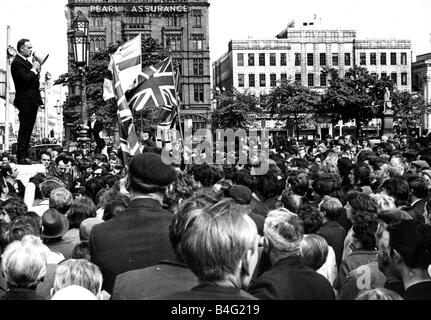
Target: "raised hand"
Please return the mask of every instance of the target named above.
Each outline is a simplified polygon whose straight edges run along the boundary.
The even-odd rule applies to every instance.
[[[36,70],[39,74],[41,71],[41,63],[40,65],[39,60],[38,62],[37,60],[33,62],[33,68],[36,69]]]

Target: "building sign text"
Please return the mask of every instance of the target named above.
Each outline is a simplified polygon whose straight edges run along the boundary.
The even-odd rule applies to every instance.
[[[119,6],[108,5],[110,6],[90,6],[90,14],[110,14],[123,13],[121,12],[128,13],[184,13],[188,12],[188,5],[137,5],[125,6],[122,8]]]

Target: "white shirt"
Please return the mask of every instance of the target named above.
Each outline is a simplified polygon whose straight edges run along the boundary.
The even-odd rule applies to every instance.
[[[324,264],[317,272],[327,278],[328,280],[331,284],[333,287],[334,282],[336,279],[338,274],[337,269],[336,258],[335,253],[332,247],[328,245],[328,253],[326,261]]]

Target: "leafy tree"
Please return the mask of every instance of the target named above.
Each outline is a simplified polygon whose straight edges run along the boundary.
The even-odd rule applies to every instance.
[[[231,129],[235,130],[248,128],[252,124],[254,117],[261,113],[261,109],[259,106],[259,101],[257,97],[250,93],[246,93],[242,94],[238,92],[234,92],[232,93],[224,93],[217,98],[217,109],[213,112],[211,121],[212,121],[212,130],[221,129]]]
[[[266,98],[265,105],[266,111],[280,120],[286,122],[286,127],[294,127],[296,134],[298,140],[299,138],[299,130],[307,125],[313,117],[316,108],[320,100],[320,95],[316,92],[298,83],[298,82],[287,81],[281,83],[280,86],[275,87]]]
[[[394,114],[394,123],[404,130],[405,128],[408,136],[411,128],[419,127],[423,126],[424,122],[424,115],[431,112],[431,104],[427,103],[422,95],[417,94],[413,94],[407,91],[395,91],[392,99],[392,103]]]
[[[112,99],[107,101],[103,101],[103,84],[110,60],[110,54],[114,53],[122,43],[119,42],[110,46],[105,50],[92,54],[88,69],[86,73],[87,104],[89,113],[95,112],[105,125],[105,129],[112,133],[118,126],[117,109],[116,100]],[[72,91],[65,103],[64,108],[65,122],[77,125],[81,123],[81,108],[80,85],[82,78],[82,74],[73,63],[70,71],[62,75],[56,80],[55,85],[60,84],[69,87]],[[153,65],[167,57],[168,54],[157,40],[149,37],[142,39],[142,68]],[[143,110],[141,114],[135,115],[135,123],[137,131],[141,129],[148,130],[152,127],[148,123],[157,123],[157,110]],[[144,122],[144,117],[148,117]]]
[[[334,69],[323,69],[322,75],[329,77],[329,86],[322,98],[322,103],[316,112],[320,115],[329,117],[334,124],[341,120],[345,122],[356,120],[357,137],[360,135],[361,127],[369,122],[374,118],[383,118],[384,96],[386,86],[392,94],[395,89],[394,83],[388,79],[379,79],[375,76],[369,73],[368,70],[362,67],[355,67],[348,70],[343,78],[338,77],[338,71]]]

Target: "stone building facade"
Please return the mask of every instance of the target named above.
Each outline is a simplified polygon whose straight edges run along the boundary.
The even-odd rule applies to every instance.
[[[80,10],[90,23],[89,30],[90,54],[106,48],[111,44],[129,40],[140,33],[145,37],[151,37],[159,41],[165,48],[171,52],[174,64],[178,65],[181,73],[179,87],[179,92],[182,102],[182,115],[184,119],[192,118],[195,128],[206,127],[210,105],[210,56],[209,39],[208,0],[73,0],[69,0],[67,12],[69,29],[74,18]],[[73,48],[69,38],[69,60],[73,61]]]
[[[328,81],[321,73],[322,67],[332,67],[339,70],[339,75],[344,76],[345,72],[354,66],[363,66],[378,77],[389,77],[393,79],[400,90],[411,90],[411,69],[412,57],[410,40],[360,40],[356,38],[356,30],[331,30],[321,29],[314,25],[297,27],[292,24],[271,40],[233,40],[228,43],[228,52],[214,62],[212,66],[213,70],[214,87],[229,89],[233,87],[242,92],[247,90],[258,94],[267,93],[280,81],[291,79],[299,82],[314,89],[323,91],[328,85]]]

